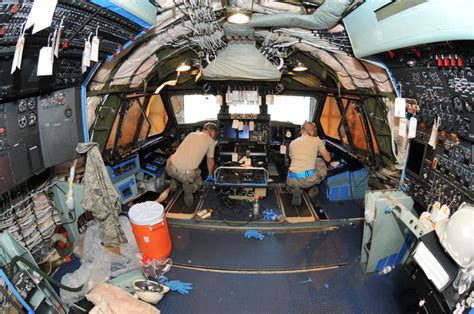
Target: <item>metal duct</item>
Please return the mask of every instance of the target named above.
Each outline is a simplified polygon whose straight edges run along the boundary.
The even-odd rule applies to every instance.
[[[315,30],[322,30],[329,29],[336,25],[341,18],[342,14],[346,11],[351,4],[353,0],[326,0],[312,15],[303,15],[299,13],[285,13],[271,14],[252,16],[252,19],[249,24],[243,25],[232,24],[227,22],[223,25],[224,32],[230,36],[249,36],[253,35],[254,29],[257,28],[292,27],[297,27]]]

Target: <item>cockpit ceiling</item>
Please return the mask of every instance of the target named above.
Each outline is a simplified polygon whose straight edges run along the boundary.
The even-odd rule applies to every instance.
[[[176,1],[177,9],[172,1],[163,1],[159,3],[164,11],[157,16],[157,25],[132,44],[131,48],[113,59],[102,64],[89,85],[89,90],[101,90],[105,88],[122,86],[134,88],[141,86],[146,81],[156,84],[175,78],[176,74],[173,68],[166,63],[179,63],[191,55],[201,60],[203,64],[209,63],[228,43],[220,26],[225,20],[222,14],[222,5],[220,1],[211,1],[215,18],[213,38],[203,38],[196,34],[196,25],[190,20],[183,2]],[[338,24],[334,27],[323,32],[294,27],[290,28],[256,29],[254,37],[258,47],[266,58],[282,71],[283,77],[288,74],[285,66],[291,61],[295,61],[294,54],[304,54],[309,60],[309,76],[315,76],[320,79],[320,73],[316,73],[314,69],[321,65],[325,66],[324,73],[331,82],[311,81],[309,87],[325,85],[333,87],[340,84],[341,88],[348,90],[365,89],[385,93],[393,93],[392,83],[384,69],[365,61],[360,60],[352,56],[350,44],[342,24]],[[271,1],[265,1],[253,6],[254,16],[260,14],[272,14],[284,12],[300,12],[300,7],[286,3]],[[215,42],[215,46],[204,50],[209,41]],[[308,79],[298,79],[300,84]],[[170,51],[164,57],[162,51]],[[162,68],[169,68],[166,73]]]

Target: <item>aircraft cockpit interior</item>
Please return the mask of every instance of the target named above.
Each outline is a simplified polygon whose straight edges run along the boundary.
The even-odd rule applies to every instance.
[[[474,309],[474,43],[474,2],[458,0],[448,4],[441,0],[398,1],[376,0],[138,0],[0,0],[0,313],[356,313],[472,313]]]

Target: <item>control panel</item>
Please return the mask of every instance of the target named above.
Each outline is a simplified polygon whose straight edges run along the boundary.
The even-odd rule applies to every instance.
[[[77,157],[75,150],[78,142],[83,141],[81,106],[79,88],[70,88],[43,95],[20,99],[12,102],[0,104],[0,162],[1,166],[0,183],[0,192],[3,192],[33,176],[42,172],[49,167],[54,166]]]
[[[474,201],[474,171],[473,148],[472,143],[460,142],[456,142],[449,138],[440,138],[437,147],[433,150],[431,146],[427,145],[429,133],[419,132],[417,139],[411,141],[409,155],[407,160],[406,175],[403,186],[408,194],[414,198],[417,202],[425,208],[437,201],[441,203],[449,206],[453,212],[465,201],[470,202]]]

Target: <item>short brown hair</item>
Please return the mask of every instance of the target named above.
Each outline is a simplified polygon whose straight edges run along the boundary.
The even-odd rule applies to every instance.
[[[218,131],[218,129],[215,123],[211,122],[208,122],[204,124],[203,129],[204,130],[213,131],[217,133]]]

